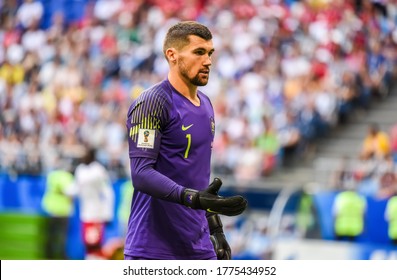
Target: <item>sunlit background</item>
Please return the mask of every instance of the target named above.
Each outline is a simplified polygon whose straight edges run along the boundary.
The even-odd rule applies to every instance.
[[[235,259],[397,259],[397,86],[397,1],[389,0],[311,0],[303,1],[253,0],[41,0],[0,0],[0,259],[47,259],[45,245],[51,234],[48,229],[48,215],[42,206],[47,176],[55,168],[74,169],[88,148],[96,148],[96,159],[105,166],[111,177],[115,197],[114,219],[106,225],[103,248],[104,258],[120,259],[130,198],[127,132],[125,128],[126,112],[130,104],[145,89],[166,77],[168,66],[162,54],[162,41],[169,26],[180,20],[196,20],[208,26],[213,33],[215,49],[209,84],[201,89],[211,98],[216,115],[216,131],[213,149],[212,175],[224,179],[221,195],[242,194],[249,200],[249,209],[239,217],[222,217],[225,232]],[[66,234],[66,259],[85,259],[79,216],[79,199],[75,196]],[[337,230],[355,224],[349,238],[336,233],[336,214],[340,211],[345,215]],[[379,130],[376,136],[370,135],[369,130],[375,124]]]

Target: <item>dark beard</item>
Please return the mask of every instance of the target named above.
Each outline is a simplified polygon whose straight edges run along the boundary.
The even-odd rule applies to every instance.
[[[179,68],[181,75],[193,85],[198,86],[204,86],[208,83],[208,79],[204,80],[199,78],[199,73],[194,76],[193,78],[189,78],[188,71],[183,61],[180,61]]]
[[[199,75],[197,75],[191,79],[190,80],[191,83],[196,86],[205,86],[208,82],[208,78],[207,80],[203,80],[199,78]]]

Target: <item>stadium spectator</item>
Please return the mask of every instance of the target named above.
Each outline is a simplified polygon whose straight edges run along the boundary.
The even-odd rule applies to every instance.
[[[369,50],[367,54],[368,76],[370,80],[370,86],[371,94],[379,98],[384,97],[387,93],[388,82],[387,80],[387,69],[386,60],[383,53],[382,54],[382,49],[379,41],[371,40],[369,43]]]
[[[393,169],[393,171],[389,171],[385,172],[380,176],[379,181],[379,189],[377,193],[377,197],[381,199],[387,199],[396,195],[397,195],[397,178],[396,174]]]
[[[246,185],[260,178],[262,174],[268,174],[275,165],[275,158],[273,163],[272,161],[273,159],[269,157],[263,156],[262,152],[259,147],[256,147],[252,140],[246,140],[239,148],[239,149],[235,151],[237,160],[235,165],[233,174],[236,181],[240,184]]]
[[[18,7],[16,14],[16,17],[19,23],[23,29],[27,29],[31,27],[32,25],[37,24],[35,25],[40,24],[42,17],[44,13],[44,8],[42,2],[37,0],[24,0],[22,4]]]
[[[356,161],[355,161],[352,167],[354,171],[354,177],[355,181],[358,185],[357,184],[357,189],[361,194],[371,196],[376,196],[379,190],[379,176],[378,171],[379,161],[376,159],[367,159],[362,156]]]
[[[294,161],[302,154],[302,147],[304,144],[301,136],[301,132],[298,125],[296,117],[292,112],[287,111],[282,114],[281,120],[282,119],[278,125],[279,127],[278,132],[278,136],[280,143],[281,147],[280,152],[282,156],[282,165],[285,167],[293,165]]]
[[[334,189],[339,190],[349,189],[353,188],[356,183],[356,179],[360,180],[362,179],[355,178],[355,171],[352,166],[354,166],[350,157],[346,156],[339,160],[338,165],[335,170],[335,171],[331,180],[331,185]]]
[[[95,2],[94,9],[94,16],[101,21],[104,22],[113,20],[113,17],[119,13],[122,10],[123,2],[122,0],[99,0]]]
[[[382,160],[391,152],[390,141],[389,136],[385,132],[381,131],[378,124],[372,124],[368,127],[368,131],[366,137],[364,138],[361,150],[361,156],[365,159],[370,159],[372,158]]]
[[[39,26],[39,22],[33,22],[28,26],[26,31],[22,34],[21,39],[21,44],[23,47],[25,51],[35,53],[33,54],[38,55],[39,53],[38,51],[43,49],[47,41],[47,35],[44,30],[40,29]]]
[[[357,86],[354,74],[348,72],[344,72],[340,80],[336,85],[337,86],[336,91],[337,98],[338,102],[337,106],[338,118],[338,123],[345,124],[351,117],[352,112],[353,112],[355,107],[357,106],[358,94]]]
[[[274,169],[275,169],[279,163],[279,159],[280,145],[279,140],[277,136],[276,131],[273,127],[271,120],[264,116],[263,120],[264,126],[264,130],[262,134],[260,134],[256,140],[256,145],[262,153],[263,155],[262,171],[262,175],[267,176],[271,174]]]

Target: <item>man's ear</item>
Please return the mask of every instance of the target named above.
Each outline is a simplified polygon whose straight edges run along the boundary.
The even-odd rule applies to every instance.
[[[174,64],[176,62],[177,58],[177,52],[175,48],[168,48],[166,51],[165,56],[166,54],[167,59],[169,62]]]

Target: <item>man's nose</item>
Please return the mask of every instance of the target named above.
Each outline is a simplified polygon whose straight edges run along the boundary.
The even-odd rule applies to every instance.
[[[212,64],[212,60],[210,56],[206,56],[206,58],[203,64],[206,66],[211,66]]]

